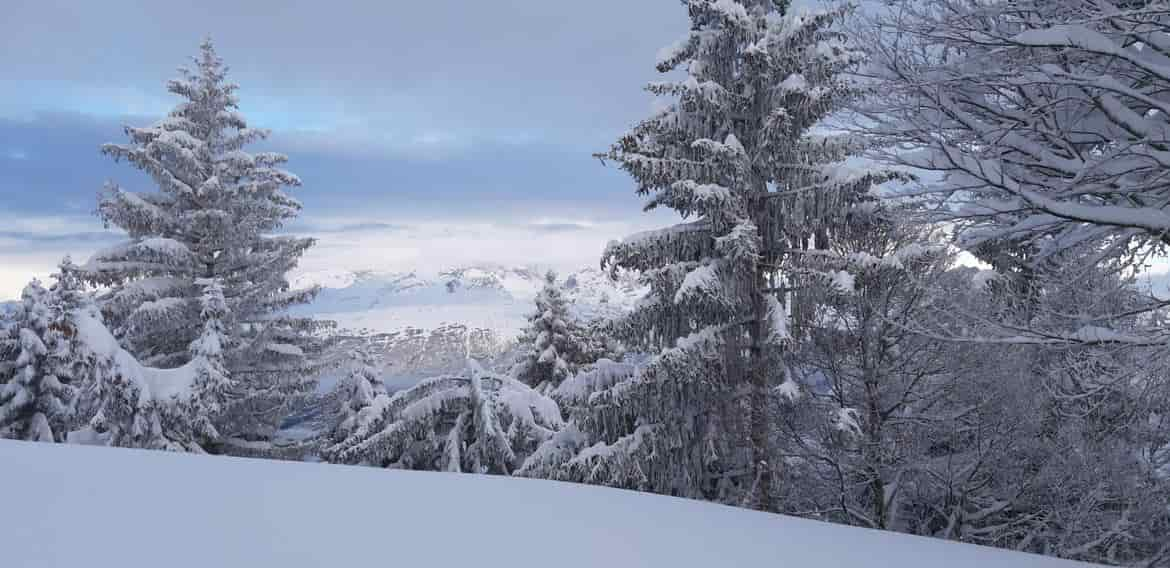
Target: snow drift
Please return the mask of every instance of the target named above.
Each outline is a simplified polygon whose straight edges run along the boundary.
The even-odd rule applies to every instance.
[[[0,479],[9,490],[0,519],[0,563],[8,568],[45,568],[81,566],[199,568],[244,566],[282,568],[333,566],[492,566],[557,568],[662,566],[671,568],[744,566],[950,568],[1055,568],[1087,565],[981,547],[831,525],[698,502],[604,488],[498,477],[411,472],[98,448],[0,441]]]

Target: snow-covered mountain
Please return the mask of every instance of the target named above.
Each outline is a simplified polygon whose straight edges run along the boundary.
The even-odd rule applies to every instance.
[[[322,292],[313,304],[299,308],[300,312],[335,320],[344,328],[377,332],[392,332],[410,328],[433,329],[450,324],[460,324],[477,329],[489,329],[503,336],[514,336],[522,328],[534,298],[544,283],[544,271],[529,267],[509,267],[485,265],[446,269],[430,274],[420,272],[342,271],[320,271],[300,274],[293,279],[293,287],[322,286]],[[589,319],[620,313],[629,308],[642,292],[631,275],[620,275],[616,282],[597,269],[583,269],[563,274],[559,277],[577,315]]]
[[[533,299],[544,284],[545,271],[538,268],[482,265],[444,269],[435,272],[325,271],[303,273],[293,278],[294,287],[319,286],[323,289],[314,303],[296,309],[297,315],[311,315],[336,321],[341,328],[373,334],[384,347],[388,365],[384,373],[388,384],[411,384],[420,377],[462,371],[468,356],[499,370],[508,365],[508,349],[525,325],[527,317],[534,308]],[[624,313],[644,292],[631,274],[621,274],[615,282],[598,269],[582,269],[562,274],[558,277],[577,317],[592,319]]]

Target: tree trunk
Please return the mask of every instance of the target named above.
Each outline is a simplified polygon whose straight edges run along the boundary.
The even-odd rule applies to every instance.
[[[768,408],[768,393],[769,387],[767,361],[765,350],[768,336],[768,307],[764,290],[766,286],[766,275],[761,268],[757,268],[752,301],[752,308],[754,320],[750,327],[751,342],[749,368],[750,394],[750,428],[751,468],[753,480],[751,502],[753,508],[763,511],[772,511],[774,507],[772,499],[772,474],[769,463],[769,434],[770,418]]]
[[[774,511],[772,495],[772,473],[769,461],[771,456],[769,438],[771,422],[768,402],[769,398],[769,347],[770,325],[768,297],[769,282],[770,242],[774,238],[766,201],[767,187],[761,178],[757,178],[754,189],[757,196],[754,219],[761,238],[761,256],[754,269],[751,293],[752,323],[749,328],[750,340],[750,355],[748,363],[750,390],[750,430],[751,468],[753,483],[750,498],[752,508],[763,511]]]

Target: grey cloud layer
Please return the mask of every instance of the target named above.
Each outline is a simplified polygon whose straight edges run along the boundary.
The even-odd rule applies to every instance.
[[[308,122],[376,124],[379,129],[458,136],[465,132],[499,136],[589,137],[594,144],[644,114],[649,101],[637,88],[652,76],[655,51],[685,31],[685,13],[676,0],[591,0],[587,2],[536,0],[477,2],[458,0],[330,2],[303,0],[248,2],[209,0],[193,3],[138,1],[14,0],[5,3],[5,23],[0,25],[0,68],[5,69],[4,81],[55,85],[61,82],[138,91],[149,97],[159,94],[163,83],[194,50],[199,38],[211,32],[237,79],[255,99],[265,99],[275,112],[317,115]],[[30,96],[10,89],[6,98]]]
[[[309,215],[353,213],[361,217],[385,216],[390,224],[403,218],[492,217],[511,219],[527,217],[637,216],[637,205],[627,178],[614,168],[601,166],[586,149],[551,146],[535,142],[523,145],[481,144],[436,158],[389,152],[356,153],[295,135],[279,133],[260,147],[289,153],[289,168],[302,178],[305,186],[294,191]],[[22,211],[43,214],[87,213],[95,209],[96,197],[105,180],[113,180],[131,190],[154,190],[149,179],[126,164],[117,164],[99,153],[101,143],[124,140],[121,120],[92,118],[73,114],[40,115],[27,122],[0,118],[0,140],[24,156],[17,160],[0,155],[0,211]],[[131,124],[147,124],[151,119],[141,117],[124,119]]]

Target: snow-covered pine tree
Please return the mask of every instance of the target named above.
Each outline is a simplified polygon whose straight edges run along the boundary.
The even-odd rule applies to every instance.
[[[391,396],[382,394],[359,412],[346,439],[324,449],[323,454],[328,461],[339,463],[359,463],[395,468],[440,471],[505,474],[512,474],[536,448],[563,425],[560,410],[555,402],[515,379],[485,373],[475,365],[470,365],[468,376],[447,376],[428,379],[409,389],[398,392]]]
[[[83,385],[82,396],[86,404],[88,419],[85,426],[70,434],[69,443],[149,449],[199,450],[178,445],[164,432],[161,406],[155,398],[150,386],[157,383],[146,378],[150,370],[142,367],[129,353],[122,349],[106,327],[102,324],[100,314],[93,312],[78,317],[80,339],[91,358],[91,370]],[[173,381],[184,367],[171,374],[162,374],[163,378]]]
[[[63,441],[72,412],[74,393],[70,376],[58,377],[56,371],[62,368],[62,359],[68,356],[70,349],[63,331],[65,322],[59,317],[59,306],[54,306],[52,293],[35,280],[24,289],[19,309],[8,341],[13,342],[3,351],[16,356],[11,362],[6,382],[0,385],[0,438],[50,442]]]
[[[188,396],[177,400],[178,408],[176,424],[168,425],[170,431],[187,433],[190,443],[203,448],[213,447],[221,442],[221,436],[213,420],[221,414],[228,394],[234,386],[232,377],[225,364],[224,353],[230,346],[231,339],[226,335],[227,327],[225,320],[230,314],[221,282],[214,279],[200,279],[195,283],[203,289],[201,300],[201,318],[203,322],[203,331],[190,347],[191,360],[188,364],[194,374],[191,391]]]
[[[546,273],[544,286],[535,299],[536,310],[528,319],[529,325],[520,341],[525,350],[511,374],[517,379],[543,393],[549,392],[576,371],[586,354],[584,346],[577,344],[584,332],[568,311],[568,303],[553,271]]]
[[[74,318],[76,312],[88,304],[89,298],[70,258],[66,257],[53,275],[54,284],[47,290],[35,280],[26,287],[13,319],[0,334],[0,398],[0,436],[43,441],[65,441],[76,411],[78,387],[86,376],[88,365],[78,339]]]
[[[15,302],[10,302],[0,306],[0,386],[10,381],[15,368],[15,362],[21,350],[19,335],[20,326],[18,320],[20,313],[19,304]]]
[[[337,398],[336,415],[331,419],[333,423],[329,433],[329,443],[334,444],[342,442],[353,433],[359,424],[359,418],[363,410],[375,404],[376,400],[389,396],[385,387],[379,376],[378,361],[369,345],[364,345],[351,351],[353,361],[345,377],[340,381],[332,394]]]
[[[129,143],[103,145],[103,153],[128,162],[153,177],[159,192],[136,194],[109,184],[97,207],[104,222],[127,231],[130,241],[95,254],[83,268],[84,279],[109,289],[100,299],[105,320],[124,347],[147,366],[174,369],[192,361],[190,346],[203,331],[200,279],[213,279],[222,284],[227,316],[223,320],[223,366],[233,380],[222,412],[214,419],[226,445],[214,450],[257,452],[276,428],[291,402],[311,391],[317,375],[324,322],[282,315],[285,308],[311,300],[316,290],[292,290],[286,276],[314,240],[271,234],[296,216],[302,207],[283,188],[301,185],[298,177],[280,168],[287,157],[272,153],[248,154],[243,147],[268,136],[266,131],[250,128],[238,110],[237,85],[226,82],[226,68],[209,40],[203,42],[193,70],[183,69],[181,78],[168,82],[168,91],[184,99],[166,118],[147,128],[126,127]]]
[[[0,429],[0,437],[22,439],[41,439],[49,427],[46,420],[38,421],[43,428],[34,427],[30,418],[38,412],[34,409],[36,387],[43,372],[47,350],[36,328],[47,329],[48,311],[45,301],[47,292],[38,280],[34,280],[22,290],[21,301],[13,311],[11,320],[5,325],[5,336],[0,346],[0,352],[3,356],[3,373],[0,377]]]
[[[202,453],[221,444],[221,436],[213,419],[219,415],[233,385],[223,359],[223,353],[230,339],[226,337],[224,320],[228,314],[222,287],[215,279],[199,279],[196,284],[203,290],[200,298],[202,331],[189,347],[191,360],[176,369],[159,369],[144,366],[120,346],[101,320],[101,314],[92,308],[79,310],[72,314],[80,351],[86,364],[83,397],[87,403],[88,425],[73,434],[70,440],[76,443]]]
[[[662,354],[633,378],[597,394],[594,439],[613,445],[637,435],[636,443],[620,443],[621,452],[595,453],[595,461],[622,459],[645,477],[641,489],[698,497],[723,498],[771,510],[770,408],[774,387],[783,381],[784,326],[774,325],[785,316],[776,291],[783,289],[786,250],[804,248],[814,235],[821,244],[842,221],[848,204],[891,176],[885,172],[850,171],[840,165],[857,147],[847,138],[816,134],[812,129],[856,94],[841,74],[860,58],[832,26],[845,12],[844,8],[812,13],[791,11],[786,0],[687,0],[692,29],[685,38],[659,55],[660,72],[685,71],[684,80],[651,84],[654,95],[678,97],[676,102],[638,125],[601,158],[614,160],[637,181],[639,194],[650,196],[646,209],[666,207],[693,221],[637,235],[608,247],[602,266],[637,270],[651,290],[632,315],[618,322],[614,331],[633,348]],[[715,480],[736,476],[739,496],[714,494]],[[747,428],[736,424],[746,408]],[[634,451],[638,459],[617,455]]]
[[[639,470],[635,464],[627,465],[622,458],[632,457],[626,452],[620,452],[615,460],[592,460],[595,452],[609,452],[610,445],[602,441],[592,442],[588,433],[598,431],[599,427],[590,423],[596,418],[592,406],[594,393],[601,392],[636,376],[641,362],[632,357],[625,361],[617,361],[603,358],[589,365],[560,384],[550,395],[568,417],[566,424],[541,444],[523,463],[515,474],[524,477],[570,481],[627,487],[641,487],[643,480],[637,476]],[[636,437],[625,438],[632,442]],[[586,451],[592,445],[594,450]]]
[[[54,282],[49,291],[53,301],[54,317],[63,320],[67,319],[74,311],[90,307],[92,303],[92,294],[85,289],[85,285],[82,279],[79,267],[75,264],[70,256],[66,256],[58,265],[58,271],[51,276]]]

